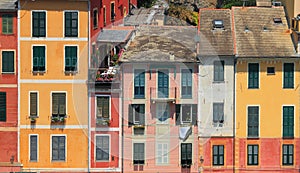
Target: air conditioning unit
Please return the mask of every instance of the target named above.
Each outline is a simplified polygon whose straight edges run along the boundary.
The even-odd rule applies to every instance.
[[[277,1],[273,1],[272,4],[274,6],[282,6],[282,3]]]

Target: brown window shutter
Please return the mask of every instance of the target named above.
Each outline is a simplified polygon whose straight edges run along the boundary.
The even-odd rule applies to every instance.
[[[52,96],[52,115],[58,115],[58,103],[59,105],[58,100],[58,95],[59,97],[58,93],[53,93]]]
[[[30,93],[30,116],[37,116],[37,93]]]
[[[62,116],[66,115],[66,94],[64,93],[59,93],[59,98],[58,99],[59,103],[59,107],[57,108],[59,108],[58,113],[60,115],[64,115]]]

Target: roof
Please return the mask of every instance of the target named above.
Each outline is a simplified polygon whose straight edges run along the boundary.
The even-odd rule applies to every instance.
[[[15,2],[17,2],[17,0],[0,0],[0,10],[16,10],[16,7]]]
[[[128,40],[133,30],[134,29],[125,28],[121,29],[119,28],[115,28],[113,29],[105,29],[100,32],[97,38],[97,42],[114,43],[123,43],[127,41],[125,40]]]
[[[291,32],[288,28],[288,26],[283,7],[274,7],[270,8],[256,7],[233,7],[232,12],[234,16],[235,43],[236,49],[236,53],[238,57],[280,57],[293,56],[295,53],[294,46],[291,37]],[[274,18],[281,18],[283,24],[274,23]]]
[[[200,32],[199,55],[234,55],[233,48],[232,25],[231,13],[231,9],[200,9],[199,17],[200,21]],[[214,20],[222,20],[224,28],[214,28],[213,23]]]
[[[166,26],[140,26],[137,31],[136,36],[129,44],[127,50],[123,53],[121,58],[121,62],[175,62],[194,62],[196,59],[196,48],[195,37],[197,33],[197,27],[186,27],[172,26],[174,27]]]

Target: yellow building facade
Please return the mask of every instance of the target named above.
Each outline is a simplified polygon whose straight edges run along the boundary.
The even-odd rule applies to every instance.
[[[19,3],[18,19],[19,25],[19,54],[20,60],[18,65],[20,70],[19,88],[19,119],[20,123],[19,146],[20,156],[19,160],[23,163],[23,171],[34,171],[45,172],[49,171],[70,172],[86,172],[88,167],[88,91],[86,83],[88,70],[88,51],[89,31],[88,27],[89,21],[89,12],[88,1],[61,1],[45,0],[33,1],[21,0]]]

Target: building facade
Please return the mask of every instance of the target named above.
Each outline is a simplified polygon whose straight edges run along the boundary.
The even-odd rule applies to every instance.
[[[234,160],[234,80],[234,58],[233,39],[231,9],[201,9],[199,13],[200,25],[199,30],[200,38],[198,55],[199,63],[199,71],[198,104],[199,114],[198,116],[199,122],[198,126],[199,130],[199,155],[202,160],[198,160],[202,171],[205,172],[215,171],[228,172],[233,172]]]
[[[236,131],[235,135],[235,168],[236,172],[264,172],[268,171],[275,172],[298,172],[300,163],[299,138],[299,92],[297,89],[299,82],[299,58],[295,57],[295,52],[284,11],[283,7],[249,7],[245,8],[239,7],[233,7],[232,12],[234,17],[235,39],[235,44],[237,60],[236,67],[236,114],[235,127]]]
[[[195,27],[178,27],[156,26],[140,26],[133,39],[129,42],[125,52],[121,55],[121,60],[123,103],[123,152],[124,172],[131,172],[135,171],[148,172],[198,172],[198,147],[197,143],[198,139],[197,116],[197,88],[198,84],[197,79],[198,68],[196,64],[196,44],[193,38],[195,37],[197,32]]]
[[[19,62],[20,76],[19,84],[20,88],[19,100],[20,136],[20,160],[23,165],[23,171],[42,172],[54,171],[63,172],[88,172],[88,166],[88,91],[86,83],[88,75],[88,51],[89,31],[88,27],[89,15],[89,5],[88,1],[52,1],[48,0],[34,1],[26,1],[20,0],[18,14],[19,15],[18,22],[20,27],[19,42],[19,50],[21,62]]]
[[[0,2],[0,153],[2,153],[0,159],[0,172],[20,171],[21,165],[18,159],[19,154],[18,151],[18,95],[18,51],[17,49],[18,45],[18,40],[17,9],[16,5],[14,1],[6,1],[4,2]]]

